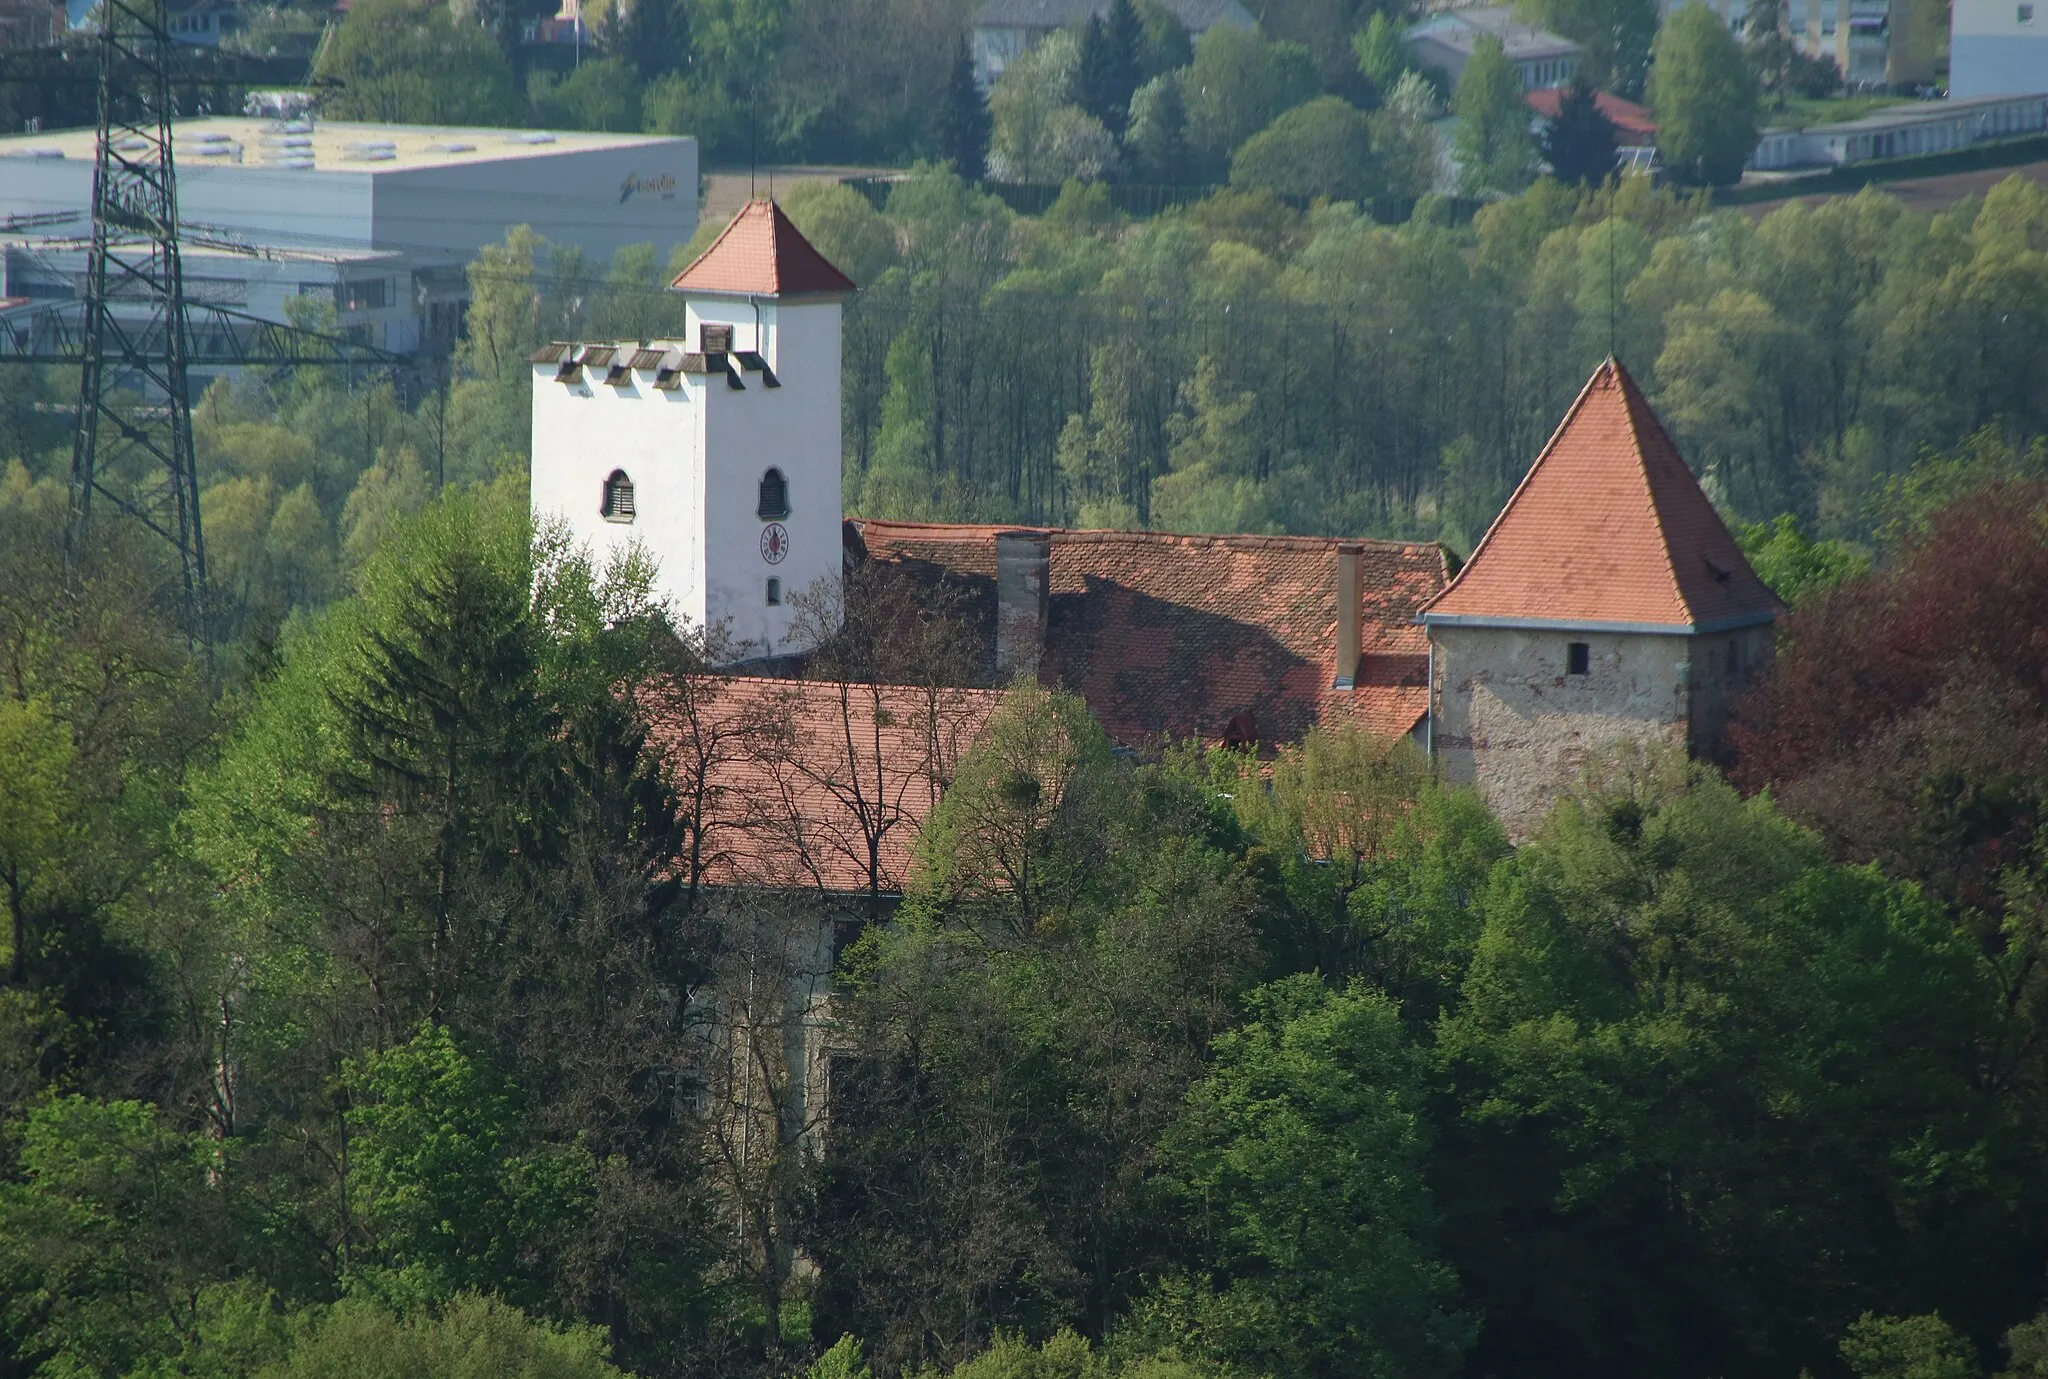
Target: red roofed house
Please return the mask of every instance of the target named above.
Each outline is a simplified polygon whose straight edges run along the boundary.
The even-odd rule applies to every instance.
[[[1595,91],[1595,106],[1614,128],[1618,147],[1653,146],[1658,128],[1647,109],[1604,90]],[[1526,92],[1523,99],[1541,126],[1556,120],[1569,87],[1547,87]]]
[[[1591,378],[1459,576],[1420,613],[1432,646],[1437,693],[1431,750],[1447,780],[1475,783],[1515,834],[1539,819],[1588,751],[1622,742],[1668,743],[1711,754],[1735,697],[1770,655],[1781,603],[1755,574],[1628,372],[1610,358]]]

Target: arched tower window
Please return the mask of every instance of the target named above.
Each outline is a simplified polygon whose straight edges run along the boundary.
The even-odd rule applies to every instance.
[[[618,522],[632,522],[636,514],[634,487],[630,479],[623,470],[614,470],[604,482],[600,513],[606,520]]]
[[[780,469],[771,467],[765,472],[760,481],[757,514],[763,520],[785,519],[790,513],[787,482]]]

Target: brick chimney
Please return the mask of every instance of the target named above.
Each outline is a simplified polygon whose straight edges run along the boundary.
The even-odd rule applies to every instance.
[[[1361,656],[1361,563],[1363,548],[1361,544],[1347,543],[1336,546],[1336,585],[1335,592],[1336,624],[1335,689],[1354,689]]]
[[[1008,682],[1020,677],[1035,679],[1043,649],[1048,609],[1050,535],[1042,531],[1009,531],[996,534],[996,590],[997,596],[996,673],[999,681]]]

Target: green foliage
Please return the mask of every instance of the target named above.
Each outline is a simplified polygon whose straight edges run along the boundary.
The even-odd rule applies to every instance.
[[[1230,179],[1233,186],[1264,188],[1281,195],[1367,201],[1383,192],[1384,184],[1376,169],[1370,123],[1364,114],[1338,97],[1321,97],[1281,114],[1271,125],[1243,143],[1232,157]]]
[[[595,1166],[580,1143],[520,1152],[516,1147],[521,1106],[517,1093],[460,1052],[444,1027],[428,1024],[404,1044],[344,1064],[340,1081],[352,1107],[350,1181],[353,1209],[368,1242],[351,1263],[372,1290],[416,1303],[437,1304],[462,1292],[487,1287],[533,1304],[547,1298],[534,1266],[578,1228],[594,1194]]]
[[[1857,1379],[1975,1379],[1983,1373],[1972,1346],[1935,1314],[1906,1318],[1878,1317],[1866,1313],[1850,1326],[1841,1344],[1842,1359]]]
[[[75,1095],[53,1099],[32,1111],[22,1132],[19,1179],[0,1187],[0,1283],[9,1298],[8,1331],[25,1356],[59,1373],[124,1373],[162,1355],[175,1354],[200,1322],[200,1292],[208,1278],[224,1276],[233,1256],[230,1215],[237,1203],[209,1185],[225,1150],[160,1123],[155,1107],[134,1101],[96,1102]]]
[[[1913,1210],[1896,1227],[1934,1251],[1943,1212],[1994,1213],[1979,1157],[1991,1151],[1945,1061],[1987,1034],[1991,1018],[1971,945],[1916,891],[1822,863],[1817,844],[1760,798],[1744,802],[1716,779],[1670,758],[1622,756],[1602,768],[1493,882],[1483,905],[1487,920],[1459,1008],[1446,1015],[1438,1036],[1462,1105],[1455,1137],[1475,1192],[1447,1205],[1453,1242],[1475,1239],[1506,1218],[1521,1220],[1514,1249],[1487,1262],[1453,1244],[1452,1258],[1476,1287],[1487,1270],[1545,1282],[1530,1321],[1493,1328],[1488,1352],[1546,1374],[1560,1335],[1619,1362],[1667,1350],[1701,1305],[1740,1307],[1769,1320],[1773,1361],[1820,1365],[1858,1303],[1955,1267],[1921,1255],[1906,1285],[1891,1227],[1845,1237],[1837,1229],[1846,1203],[1920,1182]],[[1582,1231],[1624,1230],[1663,1266],[1646,1278],[1607,1272],[1571,1242]],[[1716,1327],[1717,1341],[1686,1372],[1719,1373],[1745,1362],[1746,1342]],[[1666,1310],[1664,1298],[1675,1284],[1694,1300],[1683,1315]],[[1614,1330],[1615,1304],[1624,1298],[1629,1329]],[[1956,1138],[1929,1142],[1933,1123]],[[1772,1187],[1798,1179],[1796,1195]]]
[[[42,873],[58,864],[74,753],[70,740],[40,700],[0,699],[0,759],[10,763],[0,783],[0,883],[5,883],[11,920],[8,969],[10,981],[19,984],[25,977],[33,937],[30,928],[31,893]]]
[[[537,71],[529,74],[527,94],[536,122],[544,126],[575,129],[638,132],[641,122],[641,104],[636,71],[625,57],[608,57],[582,62],[568,75],[557,80],[552,74]],[[661,0],[641,0],[651,8],[659,8]]]
[[[1181,76],[1181,93],[1187,113],[1187,141],[1192,152],[1203,167],[1221,170],[1240,145],[1289,109],[1316,96],[1319,86],[1306,50],[1297,45],[1269,43],[1258,34],[1219,23],[1203,33],[1195,45],[1192,63]]]
[[[1133,95],[1124,146],[1137,174],[1148,180],[1169,184],[1186,181],[1192,171],[1187,136],[1187,117],[1180,76],[1170,73],[1150,79]]]
[[[1815,541],[1801,530],[1790,514],[1780,514],[1774,521],[1747,525],[1738,530],[1738,539],[1754,570],[1774,592],[1790,606],[1867,571],[1871,567],[1868,556],[1840,541]]]
[[[1410,71],[1399,24],[1384,10],[1375,10],[1365,26],[1353,34],[1352,43],[1359,70],[1383,103],[1406,72]]]
[[[1514,193],[1527,184],[1533,174],[1535,153],[1520,79],[1497,37],[1481,36],[1458,82],[1451,107],[1458,120],[1456,148],[1461,180],[1470,195],[1485,191]]]
[[[534,1320],[498,1299],[471,1293],[456,1296],[434,1314],[403,1316],[364,1300],[351,1299],[314,1313],[296,1332],[289,1357],[256,1372],[254,1379],[501,1379],[622,1379],[622,1371],[610,1363],[603,1330],[588,1326],[556,1327]]]
[[[1687,4],[1674,11],[1659,31],[1648,97],[1659,124],[1658,145],[1666,165],[1680,178],[1702,186],[1734,183],[1755,148],[1760,122],[1760,100],[1754,75],[1727,24],[1705,4]]]
[[[482,27],[456,22],[447,7],[416,0],[369,0],[351,10],[321,51],[319,75],[339,83],[324,112],[329,118],[415,124],[517,125],[522,108],[510,66]]]
[[[1407,1375],[1452,1372],[1470,1327],[1456,1312],[1454,1277],[1429,1246],[1433,1214],[1421,1172],[1428,1136],[1420,1111],[1425,1081],[1392,1001],[1360,983],[1335,993],[1305,974],[1250,993],[1247,1024],[1217,1038],[1211,1072],[1190,1093],[1187,1112],[1166,1139],[1165,1180],[1171,1210],[1188,1222],[1203,1273],[1170,1278],[1140,1311],[1140,1328],[1158,1328],[1196,1351],[1269,1373]]]

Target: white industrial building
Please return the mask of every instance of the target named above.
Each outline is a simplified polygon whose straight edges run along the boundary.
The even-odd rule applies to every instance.
[[[1949,95],[1961,97],[2048,93],[2048,4],[2032,0],[1951,0]]]
[[[554,245],[573,247],[599,263],[627,244],[652,243],[662,255],[694,234],[698,208],[698,162],[694,138],[321,122],[304,119],[212,117],[177,124],[174,143],[180,218],[199,241],[246,243],[246,255],[188,250],[185,273],[216,301],[283,321],[279,284],[306,283],[317,293],[333,293],[343,326],[364,343],[403,353],[451,343],[468,291],[463,267],[515,225],[526,224]],[[6,240],[7,275],[0,297],[61,298],[79,290],[84,254],[70,252],[87,235],[96,134],[82,130],[0,137],[0,227],[23,227]],[[330,265],[296,277],[309,263]]]
[[[1781,128],[1764,131],[1749,167],[1764,170],[1837,165],[1945,152],[1985,142],[2042,133],[2048,126],[2048,110],[2041,95],[1919,101],[1888,107],[1855,120],[1795,129]]]
[[[841,303],[855,285],[820,255],[771,201],[753,201],[673,284],[686,303],[684,339],[555,344],[537,354],[533,368],[531,503],[536,518],[559,521],[601,560],[637,545],[659,562],[656,593],[692,625],[720,630],[735,661],[795,651],[796,595],[839,578],[844,559],[841,504]]]

